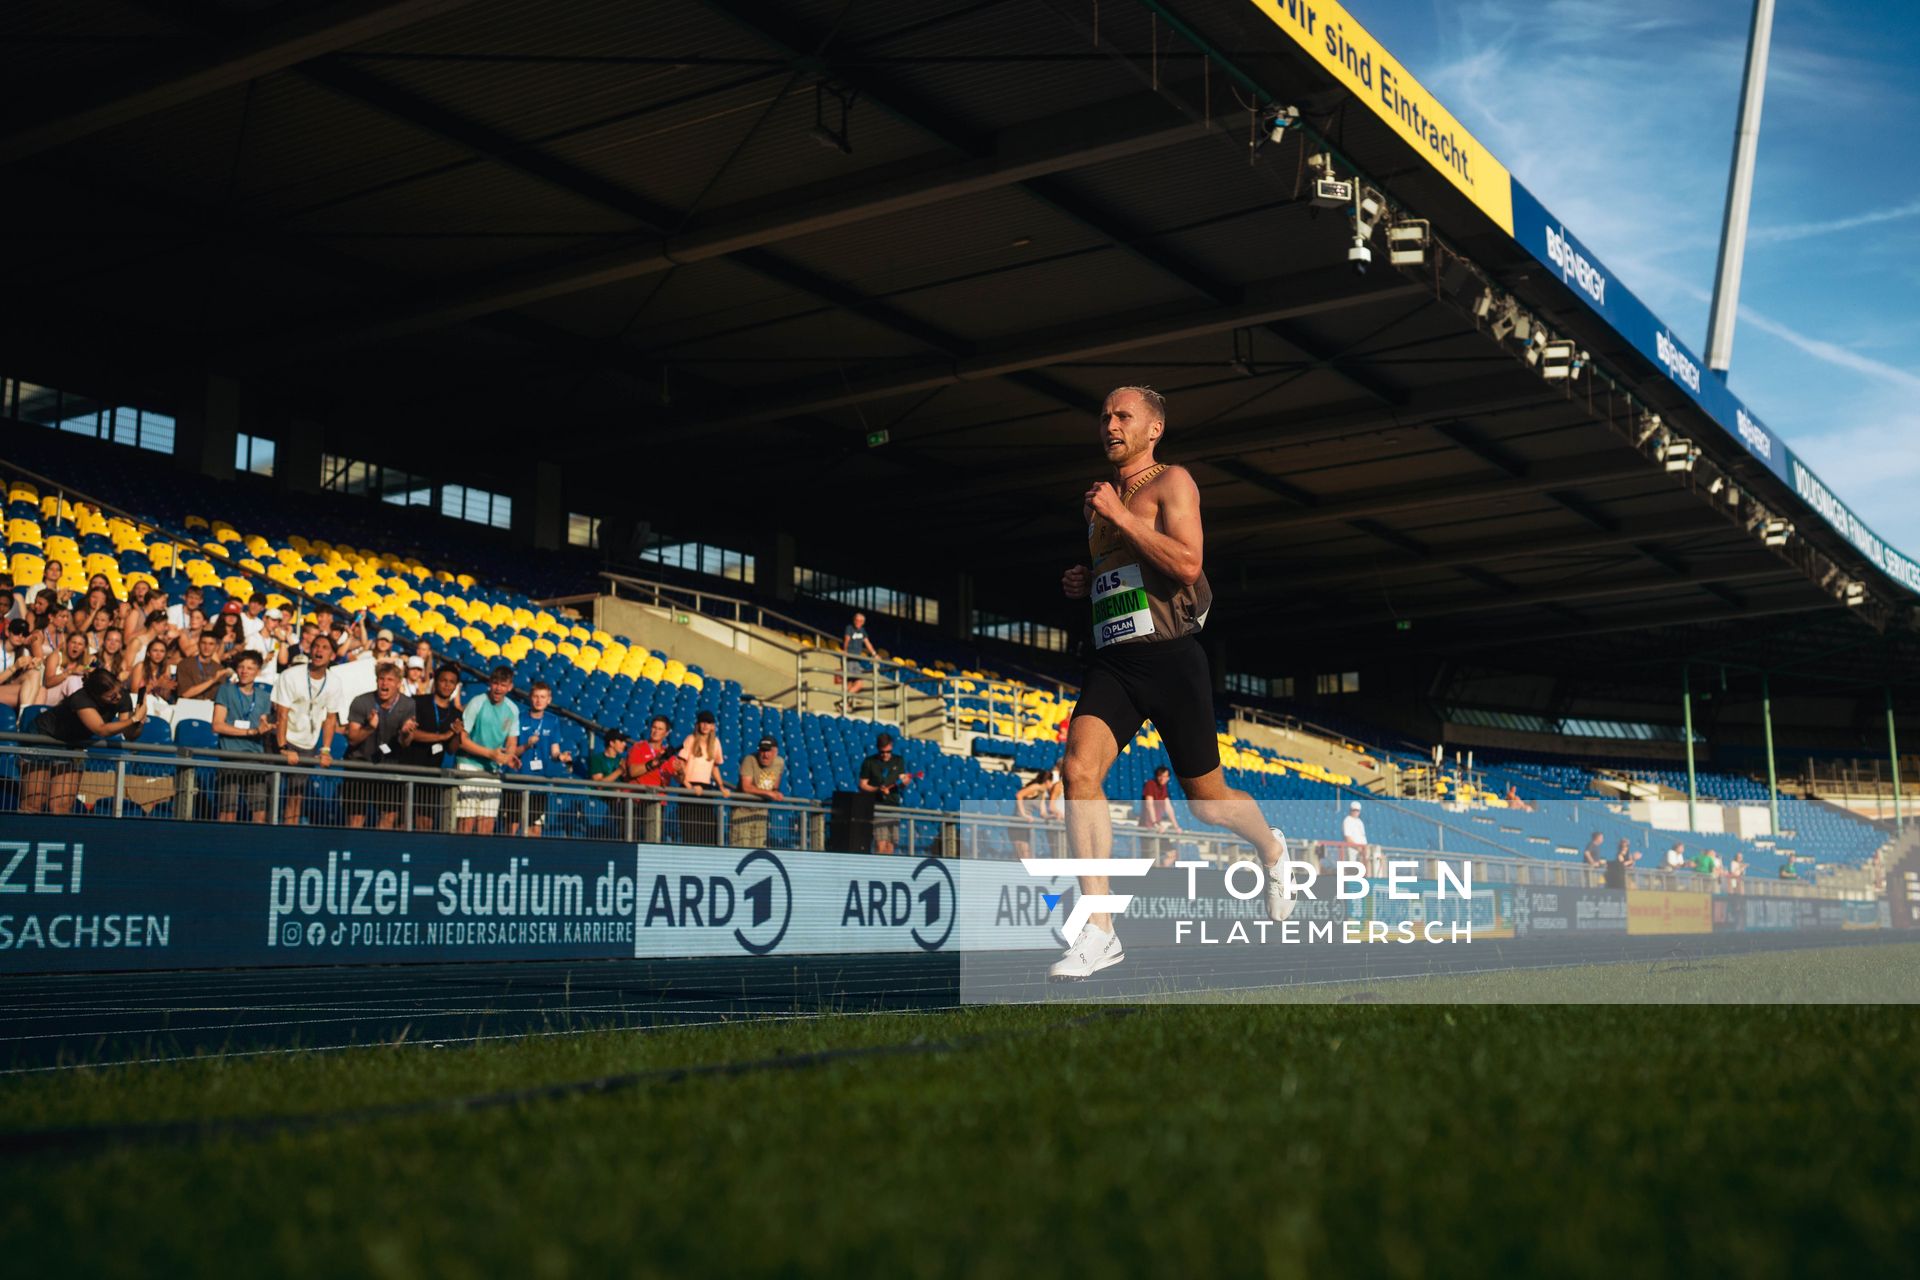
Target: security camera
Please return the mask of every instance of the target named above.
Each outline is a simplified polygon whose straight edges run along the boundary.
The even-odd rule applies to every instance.
[[[1347,253],[1347,260],[1356,274],[1365,275],[1372,261],[1372,251],[1366,240],[1357,236]]]
[[[1299,123],[1299,112],[1297,106],[1269,107],[1269,140],[1275,143],[1281,142],[1284,138],[1286,131]]]
[[[1313,181],[1311,202],[1314,207],[1341,208],[1350,206],[1354,200],[1354,184],[1350,181],[1339,179],[1329,175]]]

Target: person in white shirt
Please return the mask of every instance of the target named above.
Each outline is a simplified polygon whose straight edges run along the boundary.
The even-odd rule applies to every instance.
[[[40,594],[47,594],[52,602],[62,605],[68,604],[72,592],[61,588],[59,584],[63,573],[63,565],[59,560],[48,559],[44,567],[42,581],[26,588],[20,596],[25,605],[31,605]]]
[[[301,669],[283,672],[275,682],[271,701],[279,711],[275,718],[277,746],[290,764],[301,764],[302,758],[326,768],[333,763],[332,742],[347,714],[348,701],[344,682],[331,677],[329,670],[335,652],[330,638],[316,635],[308,661]],[[305,779],[297,775],[287,776],[283,822],[291,825],[299,821]]]
[[[193,625],[193,614],[203,608],[204,594],[202,588],[196,585],[189,585],[185,590],[181,603],[169,605],[167,611],[168,620],[175,630],[182,632],[189,630]]]
[[[418,702],[422,698],[432,697],[434,690],[434,679],[426,661],[416,656],[408,659],[406,673],[406,682],[405,691]]]
[[[1686,864],[1684,844],[1676,841],[1664,854],[1663,867],[1668,876],[1669,888],[1673,886],[1674,880]]]
[[[1367,832],[1361,816],[1361,803],[1356,800],[1350,803],[1348,811],[1342,822],[1342,843],[1348,847],[1343,856],[1346,860],[1357,861],[1369,867],[1370,873],[1378,874],[1370,866]]]
[[[250,597],[243,611],[239,616],[242,629],[245,647],[257,651],[262,651],[266,648],[263,639],[266,623],[266,595],[256,590]]]

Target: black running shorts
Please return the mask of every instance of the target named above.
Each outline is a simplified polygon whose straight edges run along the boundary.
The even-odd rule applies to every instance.
[[[1073,717],[1089,716],[1106,723],[1123,750],[1147,720],[1151,720],[1161,737],[1174,774],[1181,779],[1197,778],[1215,770],[1220,764],[1210,673],[1207,659],[1196,638],[1187,638],[1119,644],[1096,651],[1087,669]]]

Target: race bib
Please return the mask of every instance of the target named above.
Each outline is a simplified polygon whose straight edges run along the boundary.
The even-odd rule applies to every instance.
[[[1137,563],[1122,565],[1096,575],[1092,582],[1091,603],[1095,647],[1103,647],[1121,640],[1153,635],[1154,631],[1148,595],[1144,587],[1141,567]]]

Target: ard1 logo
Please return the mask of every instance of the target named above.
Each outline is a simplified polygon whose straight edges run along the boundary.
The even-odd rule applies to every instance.
[[[848,883],[840,923],[842,928],[908,927],[912,940],[923,951],[939,950],[952,934],[958,911],[958,894],[953,875],[940,859],[929,856],[916,865],[908,880],[853,878]]]
[[[640,929],[716,929],[732,925],[732,936],[741,949],[752,955],[765,955],[777,949],[787,932],[793,912],[792,883],[785,866],[770,850],[758,849],[743,856],[731,875],[655,874]]]

